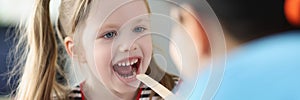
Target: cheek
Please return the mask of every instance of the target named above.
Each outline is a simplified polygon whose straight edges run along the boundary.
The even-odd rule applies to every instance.
[[[111,60],[110,62],[111,56],[111,51],[110,46],[104,45],[95,45],[94,52],[94,56],[95,68],[93,69],[97,70],[98,73],[96,73],[102,77],[102,78],[105,77],[109,76],[111,71],[110,70]]]
[[[139,40],[139,43],[142,48],[141,49],[143,50],[144,54],[147,54],[144,56],[148,56],[152,54],[152,39],[151,35],[146,35],[148,36],[145,36]]]
[[[141,48],[144,58],[143,63],[143,69],[141,69],[143,74],[145,71],[146,73],[146,70],[148,67],[150,63],[152,55],[152,40],[151,35],[147,36],[146,36],[142,38],[138,41],[140,43],[138,43],[140,48]]]

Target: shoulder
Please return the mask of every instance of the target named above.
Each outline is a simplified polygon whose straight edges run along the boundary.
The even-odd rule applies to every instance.
[[[82,98],[81,89],[80,91],[80,86],[78,85],[72,88],[71,89],[69,93],[68,98],[71,100],[81,100]]]
[[[150,96],[152,99],[153,100],[161,100],[162,98],[149,87],[145,85],[142,85],[140,89],[140,93],[139,100],[150,100]],[[170,80],[171,78],[173,83],[174,81],[175,87],[174,85],[173,90],[177,85],[178,83],[179,85],[180,78],[178,76],[172,75],[169,74],[170,78]]]
[[[150,100],[150,97],[152,97],[152,100],[159,100],[161,98],[157,93],[153,93],[155,92],[149,87],[145,85],[142,85],[140,89],[141,93],[140,91],[140,95],[139,98],[138,96],[139,100]]]

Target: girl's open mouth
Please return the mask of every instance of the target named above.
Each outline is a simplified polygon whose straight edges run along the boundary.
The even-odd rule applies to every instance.
[[[141,61],[141,59],[137,57],[133,57],[120,61],[113,65],[113,69],[118,75],[119,76],[124,79],[126,80],[135,79],[136,75],[137,74],[138,74]]]

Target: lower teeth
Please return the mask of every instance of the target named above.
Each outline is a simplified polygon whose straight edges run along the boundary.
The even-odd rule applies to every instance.
[[[125,76],[119,75],[122,76],[123,78],[130,79],[128,78],[133,78],[136,74],[135,70],[131,75],[123,75]]]
[[[128,74],[119,74],[118,72],[119,76],[120,76],[127,79],[131,78],[135,78],[134,77],[136,74],[136,68],[133,68],[132,71],[132,73]]]

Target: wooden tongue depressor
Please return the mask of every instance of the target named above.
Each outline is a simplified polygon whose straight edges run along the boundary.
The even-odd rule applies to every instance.
[[[157,93],[163,98],[165,99],[170,96],[175,95],[165,87],[147,75],[145,74],[139,74],[135,77],[142,82],[153,90]]]

